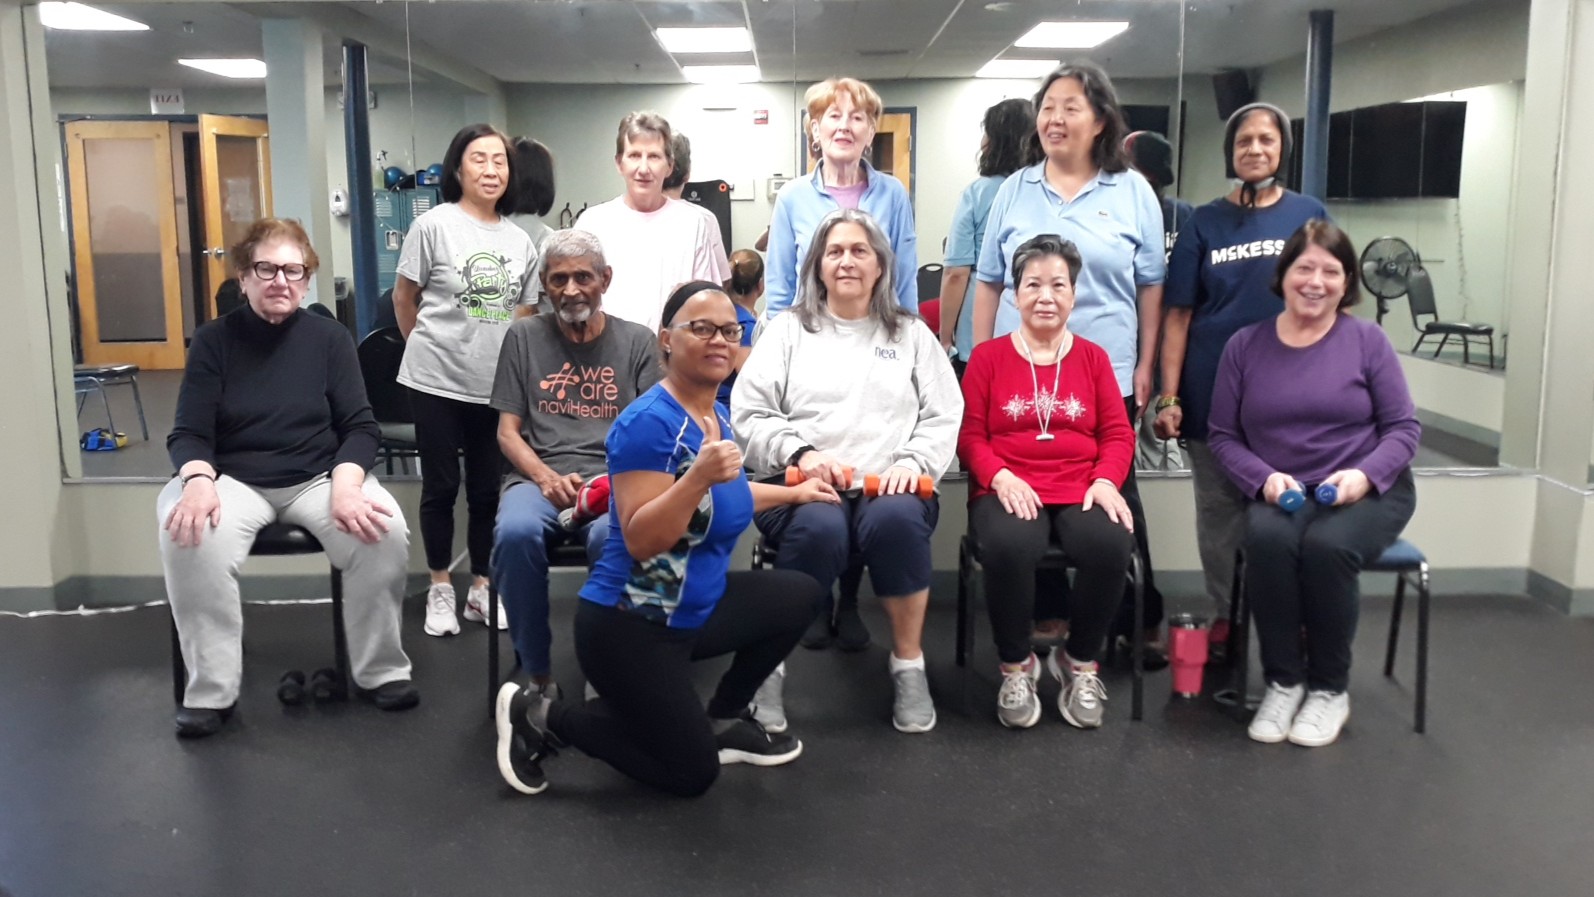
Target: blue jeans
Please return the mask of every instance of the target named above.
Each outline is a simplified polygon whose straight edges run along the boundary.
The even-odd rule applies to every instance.
[[[604,514],[574,532],[567,532],[559,526],[558,512],[534,483],[520,482],[509,487],[500,497],[492,556],[492,576],[502,600],[511,637],[523,674],[543,676],[550,672],[551,632],[549,622],[548,545],[580,539],[585,544],[589,566],[596,561],[609,534],[609,514]]]

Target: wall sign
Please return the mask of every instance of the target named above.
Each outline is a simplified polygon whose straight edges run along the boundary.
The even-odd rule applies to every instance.
[[[185,108],[183,92],[180,88],[155,88],[150,90],[150,110],[152,115],[180,115],[185,113]]]

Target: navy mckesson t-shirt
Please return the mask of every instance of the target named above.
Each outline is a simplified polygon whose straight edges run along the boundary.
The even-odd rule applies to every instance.
[[[713,486],[692,515],[685,534],[673,547],[642,562],[629,554],[611,493],[610,514],[614,521],[600,557],[579,593],[582,599],[637,614],[673,629],[698,629],[705,623],[724,593],[731,551],[753,517],[753,500],[745,472],[735,480]],[[661,384],[654,386],[624,409],[605,438],[610,475],[636,471],[659,471],[682,477],[695,461],[703,439],[701,426]],[[724,407],[715,406],[723,439],[734,439]]]
[[[1163,301],[1167,307],[1194,308],[1178,394],[1183,411],[1181,433],[1184,438],[1204,440],[1219,363],[1228,340],[1243,327],[1280,314],[1283,300],[1272,292],[1271,286],[1280,252],[1291,235],[1311,218],[1329,218],[1325,207],[1317,200],[1287,190],[1276,204],[1261,208],[1245,209],[1222,197],[1198,208],[1181,230],[1169,260]]]

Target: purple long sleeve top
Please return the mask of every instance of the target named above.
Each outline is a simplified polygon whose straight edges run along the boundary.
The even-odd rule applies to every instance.
[[[1310,487],[1340,469],[1360,469],[1379,493],[1387,491],[1413,460],[1420,433],[1413,402],[1395,352],[1381,328],[1369,321],[1341,313],[1326,336],[1304,349],[1287,346],[1278,338],[1275,318],[1241,329],[1228,343],[1220,362],[1209,421],[1209,444],[1218,462],[1244,494],[1256,496],[1271,473],[1284,472]]]

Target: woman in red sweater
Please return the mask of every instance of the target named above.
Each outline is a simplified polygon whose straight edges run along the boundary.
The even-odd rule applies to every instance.
[[[1053,538],[1078,566],[1071,598],[1071,625],[1064,652],[1052,651],[1046,666],[1063,687],[1057,704],[1065,720],[1080,729],[1101,726],[1106,693],[1098,675],[1098,658],[1123,593],[1123,581],[1134,546],[1130,512],[1118,488],[1128,474],[1135,441],[1110,361],[1104,349],[1069,332],[1067,322],[1075,300],[1073,285],[1083,262],[1074,244],[1049,233],[1024,242],[1015,252],[1012,267],[1021,327],[1009,335],[980,344],[973,351],[962,383],[966,406],[957,449],[971,484],[970,526],[984,564],[987,599],[1004,680],[998,696],[998,719],[1009,728],[1033,727],[1042,713],[1036,686],[1041,667],[1030,646],[1038,562]]]

